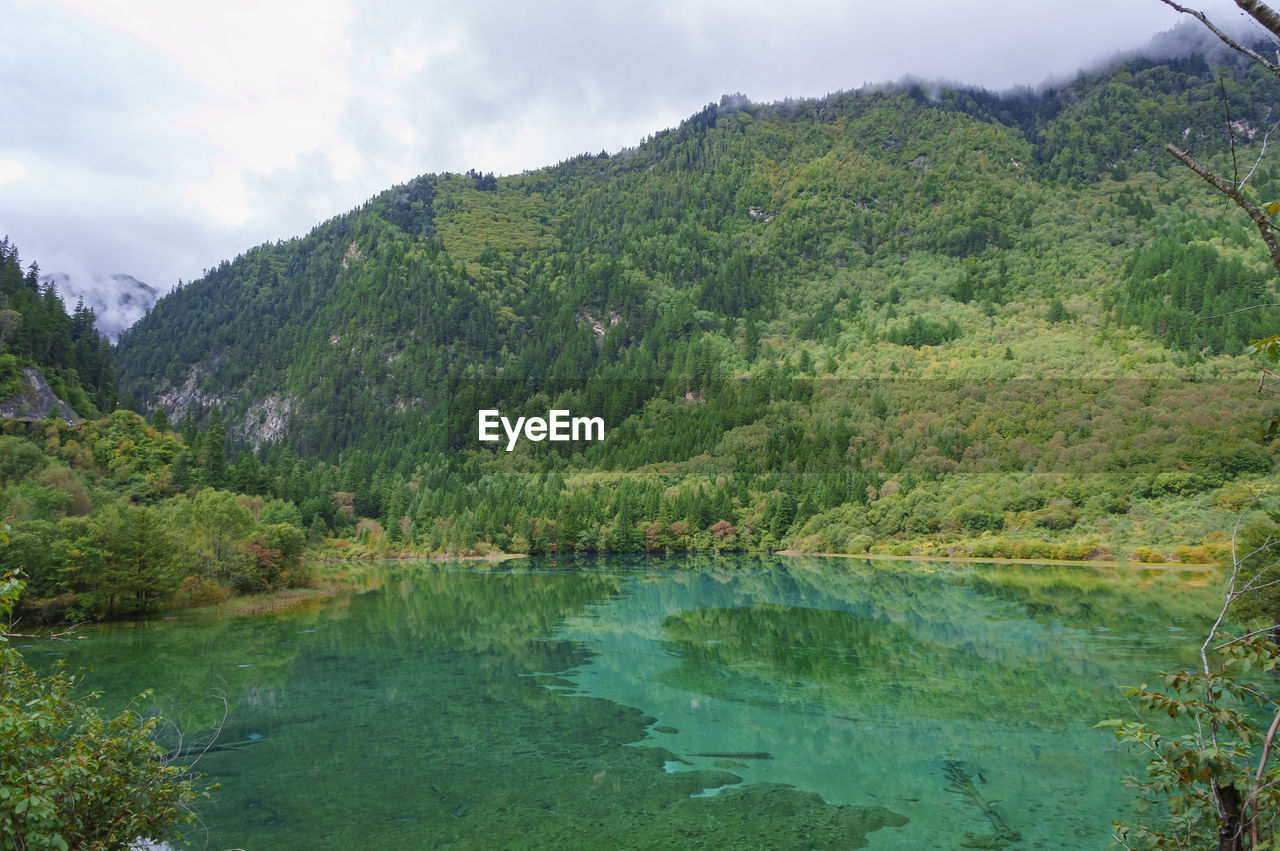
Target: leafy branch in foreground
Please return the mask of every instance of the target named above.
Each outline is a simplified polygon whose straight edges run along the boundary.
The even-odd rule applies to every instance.
[[[1241,513],[1232,531],[1231,568],[1221,610],[1199,650],[1201,669],[1165,675],[1163,692],[1143,686],[1126,691],[1137,712],[1152,718],[1167,715],[1175,726],[1175,733],[1160,732],[1150,721],[1105,720],[1096,726],[1112,728],[1119,741],[1148,754],[1147,780],[1128,779],[1138,790],[1143,811],[1164,801],[1169,813],[1156,824],[1128,825],[1117,822],[1115,837],[1125,848],[1217,848],[1223,851],[1276,848],[1280,840],[1280,765],[1271,758],[1280,724],[1280,702],[1264,689],[1241,678],[1252,671],[1275,674],[1280,663],[1280,650],[1265,637],[1275,638],[1280,627],[1280,561],[1275,558],[1277,518],[1267,513],[1267,520],[1245,526],[1245,521],[1260,504],[1264,491]],[[1265,627],[1234,636],[1223,633],[1229,615],[1238,622],[1264,623]],[[1259,722],[1270,715],[1271,719],[1265,733]]]
[[[198,794],[187,769],[167,763],[165,750],[153,739],[161,719],[141,717],[132,704],[111,720],[103,720],[93,703],[97,695],[75,696],[77,680],[61,671],[40,677],[10,645],[6,634],[0,634],[0,849],[124,849],[140,839],[161,839],[175,835],[177,827],[195,817],[189,806]],[[7,618],[25,583],[12,572],[0,579],[0,618]]]
[[[1149,689],[1145,684],[1125,692],[1136,708],[1151,718],[1167,715],[1185,732],[1163,733],[1147,721],[1105,720],[1096,726],[1112,729],[1120,741],[1149,755],[1146,780],[1130,776],[1126,781],[1138,789],[1141,810],[1148,810],[1166,802],[1169,816],[1157,826],[1116,824],[1115,839],[1127,848],[1188,848],[1253,849],[1275,847],[1280,809],[1280,765],[1270,759],[1280,721],[1280,710],[1264,733],[1258,725],[1254,708],[1276,711],[1277,701],[1229,674],[1228,669],[1274,671],[1279,660],[1274,649],[1253,636],[1222,647],[1220,670],[1182,671],[1165,675],[1163,691]]]

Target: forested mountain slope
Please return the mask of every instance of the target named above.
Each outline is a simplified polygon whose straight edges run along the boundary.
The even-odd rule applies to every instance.
[[[1052,428],[1037,389],[1011,399],[1000,417],[982,413],[992,379],[1045,379],[1060,410],[1079,413],[1129,388],[1063,379],[1212,379],[1248,375],[1243,344],[1280,325],[1274,309],[1202,318],[1277,297],[1251,233],[1169,161],[1162,147],[1170,139],[1229,169],[1224,97],[1240,162],[1251,163],[1271,111],[1272,83],[1228,56],[1157,61],[1134,59],[1039,95],[893,86],[762,106],[733,95],[628,151],[579,158],[523,175],[426,175],[389,190],[297,239],[255,248],[164,298],[118,342],[120,394],[198,423],[217,406],[231,438],[258,448],[276,494],[333,523],[330,490],[353,494],[354,512],[445,548],[487,540],[506,549],[678,547],[724,522],[756,547],[788,542],[823,527],[822,548],[940,530],[976,533],[1018,525],[1018,512],[1064,508],[1037,528],[1075,525],[1082,505],[1095,520],[1123,513],[1132,498],[1207,492],[1238,475],[1267,471],[1270,456],[1213,417],[1189,424],[1176,418],[1182,391],[1137,393],[1145,421],[1119,426],[1082,413],[1075,429]],[[602,444],[525,444],[509,455],[476,442],[478,409],[541,415],[553,406],[604,418],[610,434]],[[953,473],[1056,476],[1020,508],[970,493]],[[1195,397],[1237,405],[1232,417],[1261,416],[1265,405],[1237,386],[1219,385]],[[1280,171],[1263,164],[1250,183],[1261,198],[1280,197]],[[960,379],[946,386],[865,379]],[[1176,471],[1192,479],[1153,487],[1155,476]],[[1061,475],[1091,483],[1067,497]],[[1008,450],[1018,430],[1034,457]],[[1154,420],[1164,440],[1135,439]],[[671,541],[640,541],[650,523]]]

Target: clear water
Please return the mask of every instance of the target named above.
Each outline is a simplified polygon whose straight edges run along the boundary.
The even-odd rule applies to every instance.
[[[222,730],[197,767],[221,788],[200,805],[201,827],[187,836],[197,847],[258,849],[471,847],[1105,848],[1112,820],[1133,815],[1122,775],[1140,765],[1094,723],[1127,712],[1120,686],[1154,680],[1157,671],[1189,663],[1218,591],[1213,573],[1047,567],[870,563],[853,559],[709,558],[663,561],[620,558],[482,566],[421,561],[372,566],[353,589],[301,610],[220,620],[196,617],[97,627],[76,642],[27,646],[32,662],[64,655],[112,709],[144,689],[180,730],[184,749],[200,744],[221,721]]]

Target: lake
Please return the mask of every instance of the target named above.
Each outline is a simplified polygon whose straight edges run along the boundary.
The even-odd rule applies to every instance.
[[[112,711],[143,689],[155,690],[148,701],[176,723],[183,749],[203,744],[222,725],[198,768],[221,788],[200,805],[201,826],[187,835],[198,847],[255,849],[497,847],[1096,848],[1107,845],[1112,818],[1133,816],[1124,773],[1142,766],[1094,723],[1128,713],[1121,687],[1156,680],[1159,671],[1192,663],[1220,591],[1215,572],[767,557],[612,558],[482,562],[393,562],[358,567],[348,590],[292,611],[220,619],[202,615],[89,628],[83,641],[28,644],[23,651],[35,665],[63,654]]]

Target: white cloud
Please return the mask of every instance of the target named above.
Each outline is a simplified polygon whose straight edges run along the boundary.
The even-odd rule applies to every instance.
[[[261,213],[246,184],[247,176],[286,168],[333,136],[351,91],[346,68],[350,47],[344,32],[354,13],[348,3],[337,0],[259,3],[242,0],[199,6],[159,0],[58,0],[55,5],[79,18],[164,57],[166,74],[178,76],[198,97],[168,115],[158,130],[174,138],[196,156],[183,159],[165,179],[174,182],[175,193],[223,226],[241,226]]]
[[[29,177],[29,171],[24,164],[16,160],[0,157],[0,187],[7,184],[16,183],[25,180]]]

